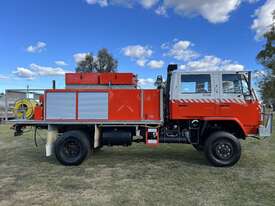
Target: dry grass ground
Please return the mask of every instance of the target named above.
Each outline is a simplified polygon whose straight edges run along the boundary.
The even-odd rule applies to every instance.
[[[242,142],[243,150],[242,158],[238,164],[230,168],[215,168],[208,165],[203,155],[197,152],[190,145],[163,145],[156,149],[148,148],[141,144],[126,148],[120,147],[106,148],[92,156],[79,167],[63,167],[52,157],[47,159],[44,155],[44,146],[40,140],[40,146],[35,148],[30,133],[20,137],[13,137],[8,125],[0,125],[0,206],[19,205],[54,205],[58,206],[65,205],[166,205],[243,205],[275,205],[275,138],[260,141],[253,139]]]

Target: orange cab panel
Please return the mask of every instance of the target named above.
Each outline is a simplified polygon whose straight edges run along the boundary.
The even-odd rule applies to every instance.
[[[216,116],[217,114],[217,105],[213,100],[213,102],[201,100],[201,102],[198,101],[196,102],[192,100],[173,100],[170,104],[171,111],[170,116],[171,114],[171,119],[177,120],[184,119],[204,117],[211,116]]]

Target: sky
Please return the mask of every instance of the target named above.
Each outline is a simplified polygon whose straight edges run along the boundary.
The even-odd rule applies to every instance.
[[[140,85],[145,88],[152,86],[157,74],[165,77],[167,65],[171,63],[177,63],[180,69],[189,71],[228,70],[251,70],[259,73],[263,69],[255,59],[256,54],[260,51],[264,44],[263,34],[267,31],[272,23],[272,12],[275,8],[275,0],[139,0],[11,0],[2,0],[0,9],[0,92],[9,89],[26,88],[28,84],[30,88],[50,88],[52,79],[57,80],[57,88],[64,88],[64,73],[69,72],[75,72],[76,63],[88,53],[95,55],[99,49],[106,48],[119,61],[118,72],[132,72],[138,75]]]

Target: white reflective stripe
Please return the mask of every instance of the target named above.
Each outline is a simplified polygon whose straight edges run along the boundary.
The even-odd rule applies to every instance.
[[[238,104],[242,104],[242,103],[240,99],[236,99],[236,100]]]
[[[228,103],[228,100],[226,99],[222,99],[224,103]]]
[[[241,104],[245,104],[246,102],[243,100],[241,99],[239,100]]]
[[[242,101],[239,99],[237,99],[238,104],[242,104]]]
[[[216,99],[204,98],[206,99],[201,98],[203,99],[175,99],[171,100],[173,104],[174,103],[218,103],[216,104],[221,103],[229,103],[242,104],[246,104],[246,101],[244,100],[235,98],[231,99],[227,98]]]

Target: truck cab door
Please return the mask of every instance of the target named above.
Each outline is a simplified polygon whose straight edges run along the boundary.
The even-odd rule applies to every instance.
[[[170,119],[198,119],[207,116],[214,116],[216,113],[216,89],[214,75],[211,73],[201,72],[203,73],[179,72],[175,72],[172,77],[172,80],[170,96]]]
[[[220,74],[220,87],[219,85],[220,91],[220,102],[218,106],[219,107],[218,112],[218,116],[231,117],[237,119],[243,126],[248,134],[256,134],[259,125],[260,115],[260,109],[258,101],[254,97],[249,89],[248,82],[243,72],[224,72]]]
[[[219,95],[220,93],[219,101],[220,99],[219,110],[220,114],[227,116],[229,115],[231,116],[237,112],[241,112],[240,108],[246,107],[246,103],[243,92],[242,83],[242,79],[241,74],[237,73],[220,73],[219,78],[220,85],[219,88],[220,90]]]

